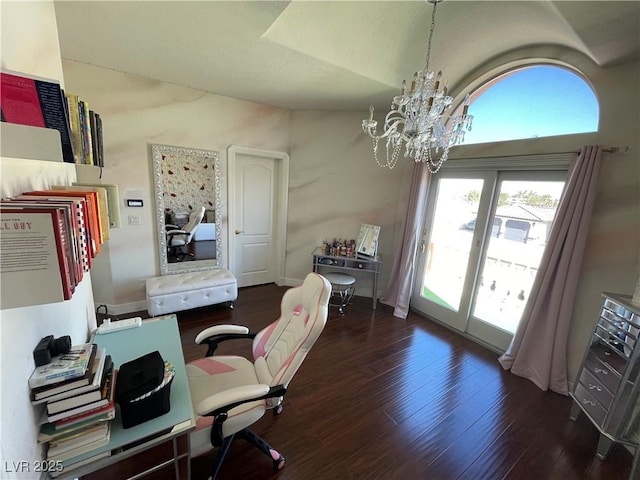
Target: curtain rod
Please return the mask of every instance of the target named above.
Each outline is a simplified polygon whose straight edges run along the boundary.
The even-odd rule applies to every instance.
[[[473,156],[457,158],[451,158],[451,160],[461,161],[462,160],[479,159],[502,158],[527,157],[541,157],[559,155],[579,154],[581,150],[574,150],[576,151],[553,152],[542,153],[522,154],[494,155],[484,154],[487,156]],[[629,145],[623,145],[621,146],[603,147],[602,152],[611,154],[614,153],[627,154],[629,151]]]

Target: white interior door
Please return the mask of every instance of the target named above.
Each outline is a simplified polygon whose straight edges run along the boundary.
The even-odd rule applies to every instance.
[[[234,236],[234,251],[230,253],[234,258],[234,271],[239,287],[275,282],[277,277],[275,261],[274,237],[276,225],[278,203],[277,186],[277,164],[275,159],[246,155],[236,155],[235,164],[235,184],[233,191],[235,206],[230,235]]]

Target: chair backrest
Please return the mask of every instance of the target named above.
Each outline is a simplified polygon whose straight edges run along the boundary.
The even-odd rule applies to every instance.
[[[182,230],[186,232],[186,234],[183,238],[185,244],[189,243],[193,237],[195,233],[196,229],[200,224],[204,216],[205,211],[205,207],[201,206],[193,211],[189,216],[189,220]]]
[[[272,386],[281,384],[287,386],[325,326],[328,314],[328,302],[331,291],[331,284],[322,276],[316,273],[309,273],[301,286],[292,288],[286,291],[281,302],[281,313],[280,318],[258,333],[253,342],[253,354],[256,371],[258,378],[261,382]]]

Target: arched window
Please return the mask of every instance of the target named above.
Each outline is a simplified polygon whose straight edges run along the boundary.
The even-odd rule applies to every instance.
[[[493,79],[474,91],[468,112],[474,116],[473,129],[466,134],[463,144],[472,144],[592,132],[598,131],[599,107],[596,96],[590,85],[581,77],[569,69],[551,65],[537,65],[512,70]]]

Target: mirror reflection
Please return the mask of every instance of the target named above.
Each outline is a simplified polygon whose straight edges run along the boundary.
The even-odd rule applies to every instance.
[[[162,145],[152,145],[157,225],[157,233],[161,274],[203,270],[219,266],[221,258],[220,213],[220,172],[218,152],[188,148]]]

